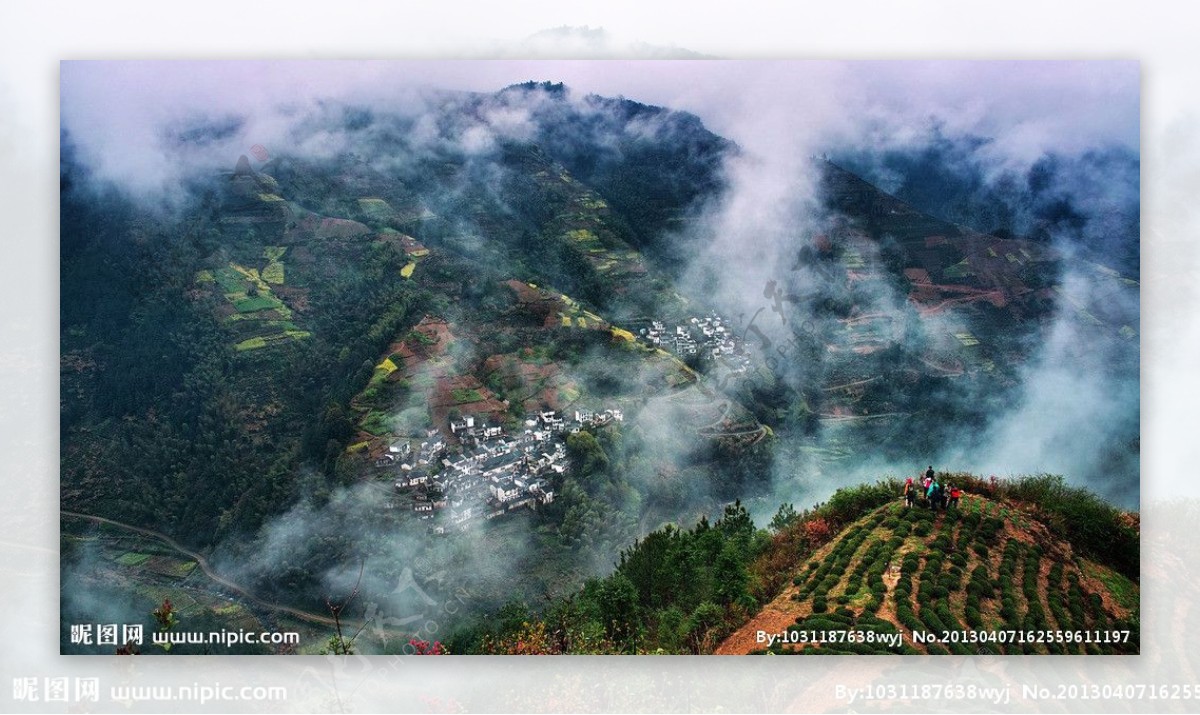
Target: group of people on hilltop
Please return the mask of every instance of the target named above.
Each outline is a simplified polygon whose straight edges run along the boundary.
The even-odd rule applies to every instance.
[[[923,497],[924,504],[933,510],[954,508],[958,507],[963,491],[957,486],[947,486],[938,480],[931,464],[922,476],[907,478],[904,485],[904,496],[906,507],[913,507],[919,498]]]

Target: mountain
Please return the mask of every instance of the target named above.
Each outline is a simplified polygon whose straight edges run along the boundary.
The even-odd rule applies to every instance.
[[[952,221],[970,224],[1000,237],[1021,237],[1042,244],[1068,246],[1072,252],[1136,278],[1140,271],[1139,245],[1126,237],[1137,234],[1140,217],[1140,161],[1135,151],[1120,147],[1090,150],[1074,157],[1047,152],[1025,170],[995,166],[985,158],[995,142],[984,137],[951,138],[935,125],[927,142],[879,153],[853,148],[837,153],[838,162],[924,212]]]
[[[305,111],[271,153],[234,151],[186,168],[178,196],[161,206],[94,182],[65,135],[62,167],[61,500],[64,511],[64,611],[86,620],[92,602],[76,603],[74,582],[123,595],[109,599],[145,616],[164,593],[204,592],[206,597],[180,601],[183,617],[219,621],[220,599],[235,593],[249,620],[298,619],[319,630],[332,594],[362,588],[376,608],[400,615],[463,590],[473,594],[454,624],[524,602],[550,602],[605,574],[628,546],[670,524],[723,524],[699,537],[710,563],[745,564],[764,546],[746,511],[773,508],[779,497],[846,477],[861,461],[904,461],[972,440],[1015,402],[1050,338],[1068,331],[1060,359],[1098,358],[1114,379],[1137,379],[1137,281],[1038,241],[996,236],[933,217],[833,162],[813,162],[820,215],[744,293],[763,296],[761,317],[739,314],[697,276],[729,267],[703,264],[708,214],[733,187],[725,167],[743,151],[686,113],[621,99],[575,95],[561,84],[527,83],[492,93],[429,92],[409,107],[376,108],[327,101]],[[698,579],[696,603],[670,617],[695,620],[691,646],[699,649],[732,604],[748,613],[767,592]],[[1136,474],[1137,447],[1125,425],[1088,455],[1109,477]],[[201,124],[174,138],[190,151],[209,151],[243,123],[226,118],[209,131]],[[411,564],[423,564],[426,592],[395,595]],[[618,610],[630,602],[627,584],[617,584],[601,601]],[[599,640],[636,648],[634,634],[605,632]],[[371,647],[391,649],[384,632]]]

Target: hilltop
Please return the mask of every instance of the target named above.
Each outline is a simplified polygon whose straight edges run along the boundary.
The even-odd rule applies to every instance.
[[[518,654],[704,653],[727,654],[816,654],[1137,653],[1139,648],[1138,515],[1114,508],[1090,492],[1051,474],[988,481],[968,474],[944,473],[937,478],[965,490],[959,507],[937,514],[920,506],[906,508],[900,500],[901,483],[893,478],[837,490],[828,501],[800,513],[785,503],[765,529],[755,525],[742,503],[729,504],[715,522],[703,517],[688,529],[668,523],[622,552],[614,572],[535,610],[517,599],[457,633],[451,641],[452,652]],[[1064,642],[1013,643],[1017,632],[1064,632]],[[941,638],[944,631],[959,631],[958,642],[926,642],[913,633]],[[800,645],[801,633],[822,632],[823,645]],[[871,642],[831,642],[851,633],[870,635]],[[1067,642],[1067,632],[1091,634],[1092,643]],[[989,636],[1007,630],[1004,644]]]
[[[1138,591],[1135,574],[1122,574],[1132,565],[1123,560],[1136,550],[1136,516],[1112,511],[1053,480],[1030,479],[1012,486],[987,483],[962,475],[946,480],[970,487],[959,508],[935,512],[919,505],[909,508],[897,500],[867,511],[798,563],[785,589],[717,647],[716,654],[953,653],[1098,654],[1137,653]],[[995,643],[985,634],[1013,631],[1109,632],[1131,630],[1128,643]],[[883,636],[883,643],[789,643],[808,632],[869,632]],[[979,633],[982,642],[919,642],[913,635],[948,631]],[[1111,530],[1108,549],[1096,539],[1105,529]],[[1090,501],[1090,514],[1077,507]]]

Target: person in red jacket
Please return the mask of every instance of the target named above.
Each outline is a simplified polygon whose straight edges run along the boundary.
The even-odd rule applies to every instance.
[[[949,495],[949,507],[958,507],[960,499],[963,491],[957,486],[953,486],[950,490]]]

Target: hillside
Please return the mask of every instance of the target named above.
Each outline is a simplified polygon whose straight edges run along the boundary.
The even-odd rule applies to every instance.
[[[785,589],[716,649],[716,654],[774,654],[903,653],[954,654],[998,653],[1051,654],[1137,653],[1138,586],[1113,568],[1084,553],[1045,522],[1053,517],[1038,504],[999,496],[967,494],[958,509],[934,512],[919,505],[909,508],[898,501],[870,510],[801,562]],[[1130,628],[1129,642],[1092,644],[1067,642],[996,643],[990,637],[1004,631],[1092,632],[1092,636]],[[858,631],[884,637],[877,643],[834,642],[840,635],[808,638],[810,633]],[[959,642],[915,642],[914,633],[940,634],[947,630],[976,634],[962,636]],[[764,644],[760,631],[775,640]]]
[[[703,518],[687,528],[668,523],[623,550],[612,574],[587,581],[581,589],[536,605],[516,599],[457,631],[449,642],[452,652],[507,654],[757,654],[1138,653],[1139,636],[1138,515],[1114,508],[1090,492],[1049,474],[1000,480],[946,472],[937,478],[966,492],[958,508],[936,514],[921,506],[907,509],[899,501],[901,483],[893,478],[839,489],[825,502],[799,512],[785,503],[765,527],[756,524],[742,503],[729,504],[715,521]]]

